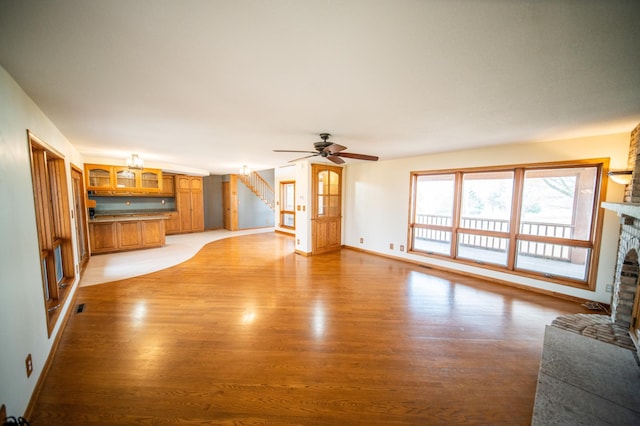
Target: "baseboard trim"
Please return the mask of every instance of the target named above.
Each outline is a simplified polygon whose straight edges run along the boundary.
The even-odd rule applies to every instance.
[[[70,299],[67,311],[63,318],[58,332],[55,337],[47,358],[44,364],[29,401],[24,413],[23,417],[28,420],[31,416],[35,407],[36,402],[42,389],[44,382],[47,377],[65,329],[76,302],[78,293],[80,289],[80,282],[82,278],[81,276],[75,285],[76,287],[74,292]]]

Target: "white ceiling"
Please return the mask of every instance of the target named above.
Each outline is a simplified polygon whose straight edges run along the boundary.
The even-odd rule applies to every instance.
[[[0,63],[85,157],[111,157],[121,162],[130,153],[139,153],[148,163],[182,165],[217,174],[234,173],[244,164],[258,170],[284,165],[297,154],[273,153],[272,149],[311,149],[320,132],[332,132],[334,142],[347,146],[349,152],[379,155],[382,160],[480,146],[629,131],[640,121],[640,1],[634,0],[313,0],[201,0],[0,0]]]

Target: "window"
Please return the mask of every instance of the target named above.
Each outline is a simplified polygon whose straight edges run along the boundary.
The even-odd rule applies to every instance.
[[[289,181],[283,182],[280,183],[280,225],[285,228],[295,229],[295,182]]]
[[[67,295],[68,285],[72,283],[74,278],[74,263],[72,241],[71,220],[65,163],[63,157],[50,149],[30,133],[28,133],[31,153],[31,167],[40,255],[43,290],[49,333],[53,330],[59,315],[59,311]]]
[[[488,268],[501,269],[528,276],[542,277],[553,282],[593,289],[595,277],[595,253],[600,231],[598,209],[602,197],[600,187],[602,171],[607,165],[605,160],[589,160],[584,162],[518,166],[514,167],[434,172],[415,172],[411,174],[412,188],[409,247],[411,252],[424,255],[445,256],[460,262],[472,263]]]
[[[444,174],[442,175],[416,175],[414,179],[416,188],[414,203],[415,214],[413,219],[414,249],[418,251],[429,253],[449,254],[451,250],[454,198],[455,174]],[[428,198],[430,194],[439,194],[432,199]]]

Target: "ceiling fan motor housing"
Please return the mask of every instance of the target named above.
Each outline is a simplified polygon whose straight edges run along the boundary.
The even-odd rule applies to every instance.
[[[333,145],[333,143],[332,142],[324,141],[314,142],[314,147],[317,151],[321,152],[322,151],[329,146]]]
[[[323,141],[316,142],[314,143],[314,147],[317,151],[322,153],[324,149],[333,144],[332,142],[328,142],[328,140],[331,135],[330,133],[320,133],[319,135],[322,140]],[[325,156],[327,155],[323,155],[323,157]]]

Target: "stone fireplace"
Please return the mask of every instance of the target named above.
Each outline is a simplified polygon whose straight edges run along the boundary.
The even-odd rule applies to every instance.
[[[640,276],[640,152],[640,123],[631,133],[628,167],[632,170],[631,183],[625,187],[624,202],[620,203],[603,202],[602,207],[616,212],[620,218],[620,232],[616,267],[610,309],[610,315],[586,314],[569,315],[560,317],[553,321],[552,325],[590,337],[630,349],[636,350],[640,356],[640,348],[631,337],[640,324],[635,324],[635,317],[639,317],[638,306],[640,302],[640,289],[638,283]]]
[[[595,307],[606,314],[576,314],[557,317],[546,330],[531,425],[565,424],[640,424],[640,384],[639,378],[640,347],[637,343],[640,315],[639,309],[640,303],[640,151],[640,124],[631,134],[628,167],[632,171],[630,184],[626,185],[623,203],[602,202],[602,207],[617,212],[620,223],[616,265],[609,311],[600,304],[593,302],[583,305],[589,308]],[[610,343],[603,345],[595,340]],[[586,337],[576,336],[571,333],[576,333]]]
[[[619,241],[616,270],[611,305],[611,318],[613,323],[629,329],[633,320],[634,303],[638,289],[638,280],[640,273],[640,267],[638,257],[640,250],[640,204],[623,203],[619,204],[611,203],[603,203],[603,207],[616,211],[621,219],[621,230]]]

